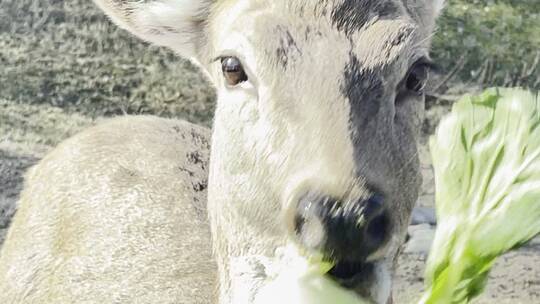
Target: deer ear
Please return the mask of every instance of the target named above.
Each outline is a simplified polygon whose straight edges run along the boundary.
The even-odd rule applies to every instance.
[[[405,6],[408,10],[412,18],[418,22],[421,26],[420,30],[423,31],[426,36],[428,36],[433,32],[437,18],[440,14],[443,9],[445,4],[445,0],[402,0]]]
[[[157,45],[169,47],[181,55],[189,58],[196,57],[198,47],[202,44],[204,25],[209,14],[212,0],[149,0],[145,1],[133,0],[94,0],[99,7],[120,27],[129,31],[142,39]]]

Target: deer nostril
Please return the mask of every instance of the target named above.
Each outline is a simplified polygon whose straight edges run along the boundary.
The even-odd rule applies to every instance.
[[[365,233],[366,243],[370,243],[375,248],[379,247],[385,241],[389,234],[390,222],[389,218],[386,214],[382,214],[373,218],[367,225]]]
[[[378,216],[384,209],[383,200],[384,200],[382,195],[378,194],[373,194],[372,196],[367,199],[364,203],[364,213],[368,219],[368,221]]]
[[[307,194],[298,203],[294,223],[295,233],[298,239],[307,249],[316,250],[320,252],[330,259],[358,262],[364,261],[368,256],[382,247],[387,240],[390,232],[390,218],[384,204],[384,199],[382,195],[374,195],[366,199],[357,201],[344,201],[335,199],[330,196]]]

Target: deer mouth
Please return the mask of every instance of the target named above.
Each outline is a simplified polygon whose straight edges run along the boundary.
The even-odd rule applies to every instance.
[[[374,265],[373,263],[352,262],[342,261],[338,261],[334,266],[327,274],[329,276],[334,280],[341,285],[346,288],[355,288],[362,281],[373,279]]]
[[[364,299],[369,299],[374,303],[386,303],[390,300],[391,284],[391,278],[387,267],[383,261],[361,262],[338,261],[334,266],[327,274],[328,276],[342,287],[353,291]]]

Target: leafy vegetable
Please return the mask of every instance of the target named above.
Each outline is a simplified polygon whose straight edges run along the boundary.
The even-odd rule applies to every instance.
[[[426,272],[427,291],[420,303],[467,303],[481,292],[486,284],[488,272],[499,255],[524,244],[540,232],[540,112],[538,95],[519,89],[491,89],[476,97],[468,96],[455,104],[450,115],[441,122],[436,133],[429,141],[435,173],[438,226],[428,261]]]
[[[279,273],[258,293],[253,304],[270,304],[283,303],[306,304],[368,304],[352,291],[339,286],[335,281],[324,274],[333,266],[329,263],[317,262],[298,255],[298,257],[290,261],[285,269],[280,269]]]

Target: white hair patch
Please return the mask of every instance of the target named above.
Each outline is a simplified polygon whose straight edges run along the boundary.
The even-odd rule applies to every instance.
[[[142,2],[135,7],[133,11],[133,22],[142,38],[156,44],[169,47],[185,56],[189,57],[193,56],[195,33],[198,31],[197,27],[197,19],[201,14],[205,6],[206,1],[178,0],[162,0],[164,1]]]

